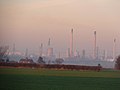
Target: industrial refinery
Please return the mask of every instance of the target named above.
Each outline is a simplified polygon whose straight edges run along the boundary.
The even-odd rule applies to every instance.
[[[10,61],[16,61],[22,63],[28,63],[32,62],[33,64],[33,62],[38,63],[42,62],[43,64],[43,62],[47,64],[57,64],[55,63],[59,64],[72,65],[82,65],[91,66],[95,66],[99,64],[103,67],[106,68],[114,68],[116,55],[116,39],[113,40],[113,56],[111,56],[111,58],[108,57],[106,51],[103,51],[103,53],[99,53],[99,51],[97,43],[97,33],[95,30],[93,33],[94,37],[93,38],[94,42],[93,43],[94,47],[92,53],[91,51],[92,55],[93,56],[87,56],[86,53],[87,51],[83,49],[82,54],[80,54],[79,50],[75,50],[74,47],[75,46],[74,43],[74,29],[72,28],[70,32],[69,38],[70,38],[69,42],[69,46],[67,50],[66,55],[64,55],[64,57],[61,56],[62,52],[61,53],[60,51],[58,56],[55,55],[54,50],[55,48],[52,47],[51,42],[51,38],[48,39],[48,43],[46,51],[43,50],[44,46],[43,42],[39,48],[39,54],[29,54],[29,49],[26,49],[24,54],[20,54],[22,53],[16,51],[16,46],[17,45],[13,44],[13,50],[11,53],[9,49],[7,51],[8,55],[6,56],[8,57]]]
[[[113,54],[112,58],[108,58],[106,54],[104,52],[104,55],[100,56],[98,56],[99,50],[98,52],[97,43],[97,33],[98,32],[94,31],[94,39],[93,37],[94,41],[94,42],[93,46],[94,44],[93,48],[94,46],[93,51],[94,52],[90,52],[94,54],[93,55],[92,57],[86,57],[85,53],[87,52],[84,50],[82,51],[82,55],[79,55],[79,52],[75,52],[78,53],[74,55],[73,53],[74,51],[74,47],[73,49],[74,45],[73,41],[74,43],[73,39],[74,41],[73,36],[74,36],[73,33],[74,35],[73,30],[72,28],[70,35],[70,49],[68,49],[68,53],[67,56],[69,57],[65,58],[64,57],[65,61],[62,63],[67,64],[82,65],[94,66],[98,64],[100,64],[102,67],[107,68],[114,68],[115,60],[116,56],[115,52],[116,54],[115,46],[116,48],[116,39],[114,39],[113,46]]]

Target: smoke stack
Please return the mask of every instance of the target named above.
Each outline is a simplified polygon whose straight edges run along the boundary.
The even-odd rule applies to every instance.
[[[116,39],[114,39],[113,44],[113,59],[115,59],[116,55]]]
[[[94,55],[93,56],[95,60],[96,58],[96,31],[94,31]]]
[[[53,48],[51,46],[51,41],[50,37],[48,43],[47,56],[49,57],[53,56]]]
[[[70,57],[73,57],[73,29],[71,30],[70,43]]]

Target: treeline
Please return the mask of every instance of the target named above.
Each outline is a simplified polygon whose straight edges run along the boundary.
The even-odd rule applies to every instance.
[[[103,68],[99,65],[97,66],[89,66],[75,65],[66,65],[52,64],[41,64],[31,63],[33,64],[29,63],[25,64],[27,63],[10,63],[2,62],[1,61],[0,66],[8,67],[12,67],[21,68],[19,67],[26,68],[42,68],[51,69],[64,70],[90,70],[95,71],[99,71]]]

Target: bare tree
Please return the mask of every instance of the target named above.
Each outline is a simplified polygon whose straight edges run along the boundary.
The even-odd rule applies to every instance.
[[[8,53],[7,54],[9,47],[10,46],[0,46],[0,60],[4,58],[6,58]]]
[[[120,70],[120,55],[116,58],[115,65],[115,69]]]

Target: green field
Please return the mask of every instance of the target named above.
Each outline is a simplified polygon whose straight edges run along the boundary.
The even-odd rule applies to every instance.
[[[120,90],[120,71],[103,71],[99,72],[89,71],[66,71],[62,70],[60,71],[56,70],[40,69],[31,69],[7,68],[0,68],[0,90]]]

